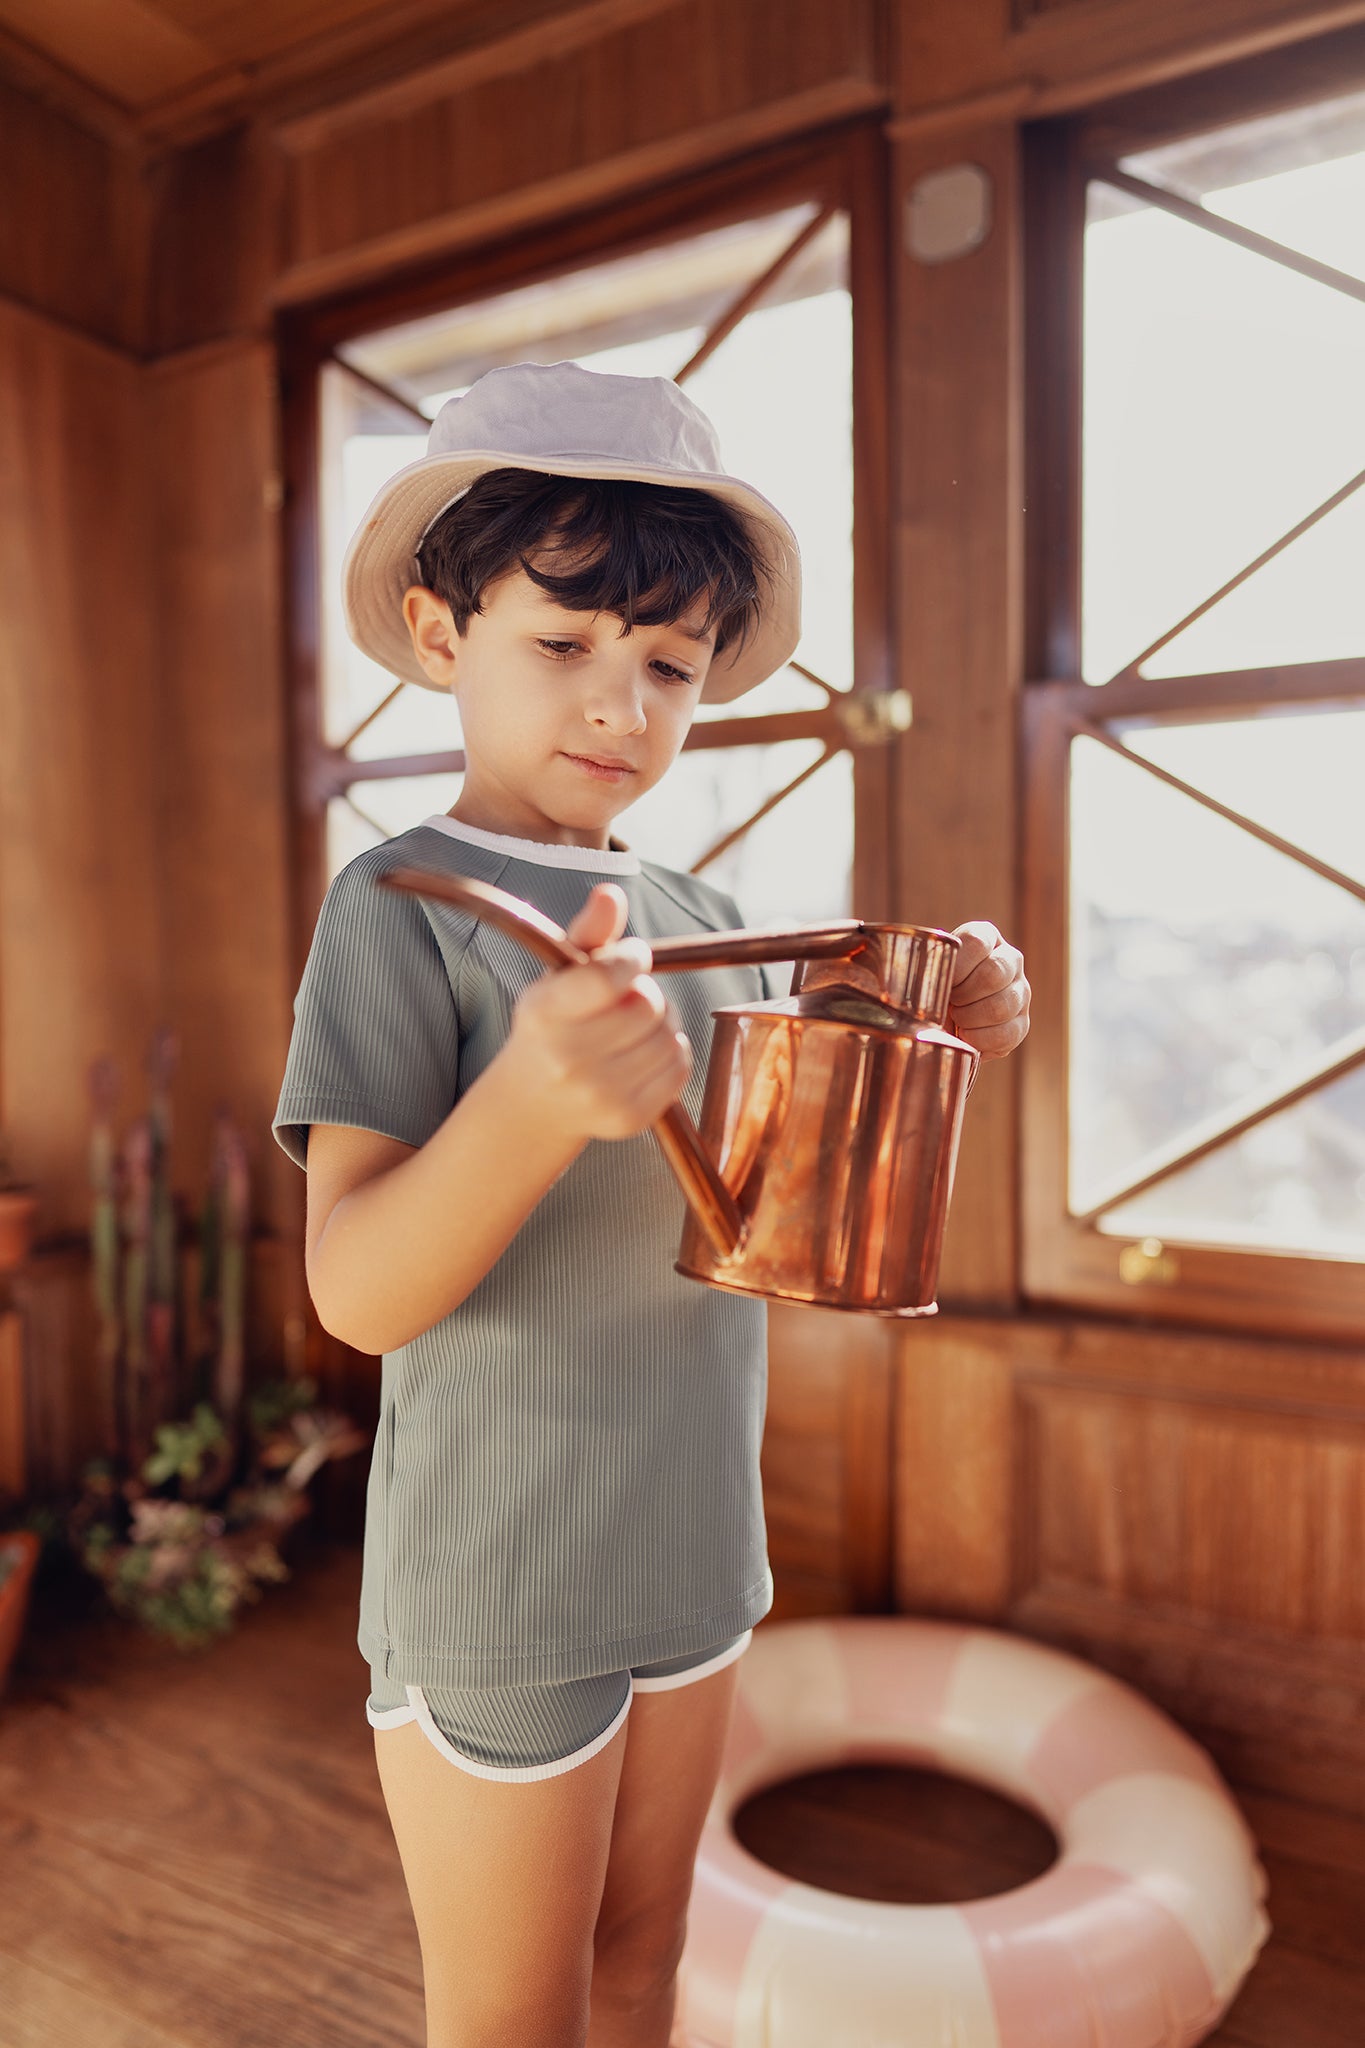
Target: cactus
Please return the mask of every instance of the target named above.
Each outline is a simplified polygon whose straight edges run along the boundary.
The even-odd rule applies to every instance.
[[[151,1225],[151,1133],[145,1116],[134,1124],[125,1138],[122,1157],[124,1254],[123,1288],[125,1425],[124,1434],[130,1458],[138,1463],[147,1451],[152,1423],[146,1338],[149,1252]]]
[[[195,1401],[210,1401],[214,1398],[219,1321],[221,1215],[215,1144],[214,1160],[201,1204],[198,1223],[198,1298],[196,1312],[196,1352],[192,1391]]]
[[[163,1027],[155,1033],[148,1060],[149,1094],[148,1126],[150,1135],[146,1352],[151,1421],[154,1425],[179,1406],[185,1390],[179,1383],[178,1328],[179,1275],[177,1214],[170,1182],[171,1105],[170,1084],[177,1064],[178,1048],[174,1033]]]
[[[106,1057],[93,1062],[87,1074],[92,1113],[90,1154],[92,1283],[97,1317],[97,1348],[100,1402],[104,1412],[103,1443],[106,1457],[115,1462],[125,1449],[125,1390],[123,1382],[123,1329],[119,1287],[119,1165],[111,1118],[117,1095],[117,1077],[113,1062]]]
[[[234,1425],[240,1413],[244,1387],[245,1324],[245,1296],[249,1242],[249,1186],[245,1148],[242,1137],[226,1112],[220,1109],[215,1128],[214,1177],[218,1193],[219,1242],[218,1255],[218,1352],[214,1386],[220,1412]]]
[[[148,1060],[149,1106],[117,1146],[110,1117],[116,1094],[116,1074],[109,1059],[97,1060],[88,1072],[93,1121],[90,1147],[92,1283],[96,1301],[102,1390],[109,1409],[108,1454],[136,1465],[147,1455],[155,1429],[179,1407],[188,1391],[180,1354],[178,1215],[170,1180],[170,1083],[176,1064],[176,1038],[164,1028],[156,1033]]]

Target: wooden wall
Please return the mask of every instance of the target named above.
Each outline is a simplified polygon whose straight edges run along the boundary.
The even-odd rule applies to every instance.
[[[84,1270],[73,1272],[61,1241],[82,1224],[87,1064],[101,1052],[115,1057],[126,1090],[138,1092],[147,1031],[163,1005],[166,961],[157,804],[158,727],[145,384],[135,361],[107,345],[5,300],[0,306],[0,734],[0,1112],[16,1169],[43,1191],[39,1225],[53,1243],[23,1286],[30,1325],[28,1397],[31,1474],[40,1481],[90,1445],[71,1421],[88,1394]]]
[[[175,149],[0,83],[2,168],[27,201],[0,230],[0,523],[7,546],[0,674],[0,1110],[44,1195],[47,1244],[29,1284],[44,1355],[34,1401],[38,1469],[56,1475],[78,1451],[84,1059],[107,1046],[135,1073],[147,1032],[163,1015],[183,1033],[182,1173],[196,1183],[213,1103],[226,1098],[252,1129],[259,1214],[257,1344],[270,1355],[330,1355],[302,1326],[302,1181],[268,1136],[307,930],[290,929],[291,818],[274,320],[281,309],[368,287],[466,248],[854,119],[887,135],[893,648],[917,721],[894,758],[895,907],[1019,928],[1015,709],[1022,679],[1021,122],[1365,18],[1365,0],[847,0],[592,0],[368,88],[300,94]],[[1365,1624],[1365,1366],[1355,1353],[1023,1312],[1016,1245],[1017,1069],[987,1070],[971,1103],[938,1320],[896,1330],[801,1311],[775,1316],[766,1478],[781,1611],[896,1606],[977,1616],[1065,1641],[1138,1678],[1241,1771],[1359,1805]],[[994,185],[992,232],[971,256],[927,267],[907,253],[903,217],[917,178],[963,160],[985,167]]]

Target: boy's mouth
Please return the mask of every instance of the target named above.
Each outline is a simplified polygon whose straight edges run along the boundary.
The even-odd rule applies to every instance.
[[[598,756],[564,752],[566,759],[597,779],[618,783],[635,771],[631,764],[618,757]]]

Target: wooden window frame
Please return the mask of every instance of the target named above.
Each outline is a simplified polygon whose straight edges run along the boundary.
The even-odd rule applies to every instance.
[[[1358,703],[1365,699],[1365,658],[1156,679],[1125,675],[1097,689],[1081,680],[1081,593],[1082,271],[1087,183],[1130,154],[1215,128],[1365,88],[1365,29],[1352,29],[1091,108],[1079,117],[1024,128],[1026,477],[1026,675],[1020,710],[1024,892],[1023,938],[1034,995],[1034,1023],[1024,1068],[1021,1113],[1021,1281],[1026,1299],[1139,1319],[1358,1343],[1365,1324],[1365,1262],[1171,1242],[1170,1257],[1132,1258],[1133,1238],[1104,1234],[1068,1209],[1068,780],[1072,738],[1104,720],[1137,712],[1171,718],[1232,716],[1272,705]]]
[[[296,972],[301,973],[326,880],[326,809],[335,771],[323,742],[319,608],[320,546],[318,390],[322,370],[343,343],[362,334],[501,292],[805,202],[842,208],[849,219],[849,286],[854,305],[853,688],[859,695],[892,691],[888,507],[890,491],[887,181],[886,146],[877,118],[862,116],[734,164],[675,180],[637,197],[539,222],[533,229],[472,247],[445,261],[315,305],[280,310],[277,326],[285,503],[284,518],[293,945]],[[879,915],[889,898],[890,747],[874,729],[867,745],[854,744],[854,899],[863,915]],[[818,711],[708,722],[696,743],[736,744],[785,738],[828,715]]]

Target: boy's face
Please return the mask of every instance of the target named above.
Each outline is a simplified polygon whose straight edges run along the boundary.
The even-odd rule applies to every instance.
[[[661,626],[637,626],[623,636],[618,615],[566,611],[519,568],[483,589],[483,612],[471,615],[464,637],[457,634],[449,608],[435,593],[417,584],[404,593],[403,610],[418,660],[432,681],[451,689],[459,705],[468,767],[454,814],[468,823],[516,836],[600,848],[607,846],[610,821],[658,781],[675,758],[690,726],[714,649],[714,629],[695,639],[704,606],[700,599],[684,618]],[[552,566],[540,556],[536,568]]]

